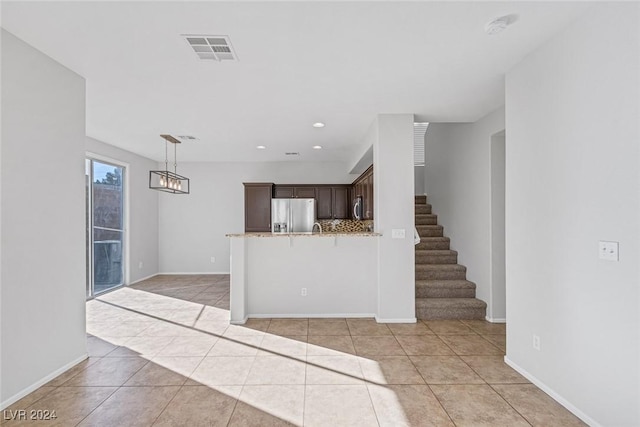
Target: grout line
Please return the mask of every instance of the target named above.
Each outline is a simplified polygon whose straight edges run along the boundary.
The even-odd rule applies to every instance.
[[[227,421],[226,426],[230,426],[228,425],[230,424],[236,409],[241,396],[244,389],[244,385],[242,385],[237,397],[235,400],[233,407],[229,416],[229,420]]]
[[[521,416],[523,420],[529,424],[530,426],[534,425],[522,414],[504,397],[491,385],[493,384],[487,384],[497,395],[513,409],[517,414]]]
[[[442,402],[437,395],[432,389],[430,384],[427,384],[427,386],[444,412],[455,427],[457,425],[451,416],[442,403]]]
[[[77,423],[74,425],[77,426],[79,425],[100,407],[110,398],[122,387],[115,387],[115,390],[110,394],[90,411],[90,412]]]
[[[151,422],[151,426],[153,426],[175,398],[182,390],[184,386],[184,385],[180,386],[176,392],[163,408],[159,411],[158,415],[153,419],[153,422]],[[161,386],[159,387],[163,387],[165,386]]]
[[[365,384],[365,388],[369,397],[371,405],[375,415],[378,426],[380,426],[380,422],[378,414],[378,412],[376,409],[376,405],[375,405],[371,396],[371,393],[369,389],[369,386],[366,382]],[[387,388],[389,387],[384,387]]]

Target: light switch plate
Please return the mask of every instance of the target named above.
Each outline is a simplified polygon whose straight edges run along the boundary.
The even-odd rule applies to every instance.
[[[401,239],[405,238],[405,229],[392,229],[392,238],[397,239]]]
[[[613,261],[619,261],[619,243],[611,241],[599,241],[599,258],[604,260]]]

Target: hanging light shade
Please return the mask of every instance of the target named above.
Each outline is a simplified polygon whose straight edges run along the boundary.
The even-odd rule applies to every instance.
[[[165,141],[165,170],[153,170],[149,172],[149,188],[155,190],[167,192],[175,194],[189,194],[190,190],[190,183],[188,178],[177,174],[177,144],[182,143],[177,139],[170,135],[160,135]],[[172,142],[174,149],[174,157],[173,172],[169,170],[168,163],[168,144]]]

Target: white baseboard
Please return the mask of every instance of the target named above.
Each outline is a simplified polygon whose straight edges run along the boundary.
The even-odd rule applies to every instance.
[[[89,357],[87,353],[60,368],[39,380],[17,393],[0,403],[0,410],[3,410],[12,404],[16,402],[37,389],[48,382],[72,368]],[[26,409],[25,407],[20,409]]]
[[[506,318],[492,318],[488,316],[485,317],[485,318],[488,322],[495,323],[507,323]]]
[[[128,285],[132,285],[137,283],[154,277],[158,275],[160,273],[156,273],[149,275],[145,277],[139,279],[135,281],[128,284]]]
[[[371,313],[342,313],[320,314],[291,314],[279,313],[275,314],[252,314],[248,315],[248,318],[373,318],[376,316]]]
[[[240,320],[230,320],[230,324],[235,325],[243,325],[247,322],[248,318],[245,317],[244,319]]]
[[[229,271],[225,272],[212,272],[208,271],[210,272],[161,272],[156,274],[159,275],[229,275],[230,273]]]
[[[504,359],[505,363],[511,367],[547,394],[561,405],[571,412],[591,427],[601,427],[603,426],[590,417],[568,401],[529,372],[522,368],[505,356]]]
[[[386,319],[375,316],[375,319],[377,323],[414,323],[418,322],[416,318],[396,319]]]

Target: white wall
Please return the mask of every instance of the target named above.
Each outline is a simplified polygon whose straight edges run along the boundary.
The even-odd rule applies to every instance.
[[[490,256],[491,262],[490,279],[490,303],[487,316],[492,319],[506,319],[506,303],[505,228],[505,179],[506,145],[505,132],[503,131],[491,137],[491,210],[490,214],[491,228],[490,232],[491,238],[491,245]]]
[[[178,195],[159,193],[159,218],[160,272],[171,273],[204,273],[211,272],[226,273],[230,272],[229,257],[230,243],[225,234],[244,232],[244,191],[243,182],[266,182],[303,184],[308,183],[349,184],[358,176],[348,174],[348,165],[344,163],[281,162],[203,163],[178,163],[178,173],[191,179],[191,195]],[[215,257],[216,263],[210,263],[211,257]]]
[[[638,3],[612,3],[595,7],[591,12],[519,63],[506,75],[507,135],[506,167],[507,294],[508,322],[506,359],[594,426],[640,426],[640,298],[639,294],[640,234],[640,105],[640,12]],[[598,259],[598,240],[620,241],[620,262]],[[540,352],[532,348],[532,334],[541,337]]]
[[[359,316],[372,317],[376,310],[376,270],[370,267],[376,263],[378,237],[310,237],[306,236],[289,238],[284,236],[261,238],[246,238],[247,252],[245,262],[247,266],[248,304],[248,317],[355,317]],[[301,295],[301,288],[306,288],[307,296]]]
[[[157,162],[92,138],[86,137],[86,152],[105,157],[104,161],[110,159],[128,164],[127,172],[128,178],[129,227],[128,231],[129,237],[129,250],[126,256],[128,260],[128,283],[132,283],[155,274],[159,273],[158,228],[158,204],[159,192],[148,188],[148,181],[149,171],[157,168]],[[142,269],[138,266],[141,261],[143,265]]]
[[[505,129],[503,107],[472,123],[430,123],[426,133],[425,162],[425,187],[429,202],[433,208],[433,213],[438,215],[438,223],[444,226],[444,232],[451,240],[451,249],[458,251],[458,262],[467,267],[467,279],[477,284],[476,296],[487,303],[487,317],[491,320],[503,320],[499,317],[493,317],[492,313],[504,313],[504,306],[495,308],[490,296],[491,282],[491,210],[491,136]]]
[[[5,407],[49,379],[86,357],[85,314],[85,208],[84,199],[85,80],[2,29],[2,136],[1,159],[2,208],[1,265],[1,385],[0,406]]]
[[[414,117],[410,114],[380,114],[374,124],[375,130],[369,132],[368,137],[373,140],[374,165],[374,219],[375,231],[382,233],[378,241],[378,306],[376,318],[379,322],[415,322],[415,256],[413,239],[414,221],[414,162],[413,147]],[[404,238],[392,238],[393,229],[404,230]]]
[[[426,194],[425,189],[425,166],[414,166],[414,195],[422,195]]]

